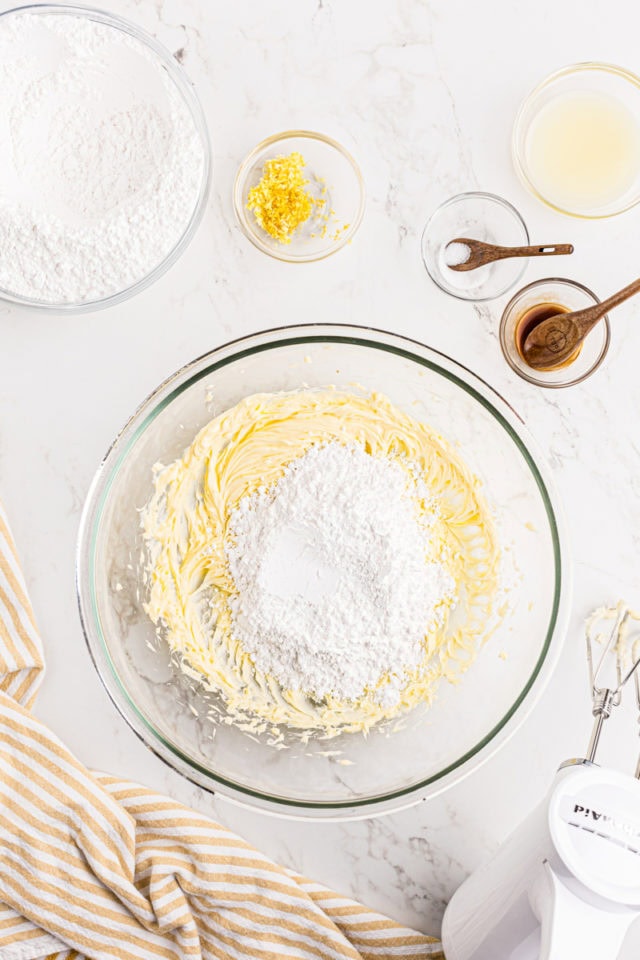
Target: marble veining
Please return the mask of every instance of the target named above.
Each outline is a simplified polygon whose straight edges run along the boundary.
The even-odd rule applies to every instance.
[[[275,6],[252,0],[104,0],[103,6],[147,28],[182,61],[203,103],[214,147],[214,186],[203,223],[186,255],[157,284],[126,304],[86,317],[51,317],[0,304],[0,492],[13,525],[48,656],[48,673],[37,708],[40,716],[91,766],[139,779],[217,817],[274,857],[429,932],[437,932],[446,900],[464,876],[499,843],[543,793],[559,761],[584,749],[590,723],[581,624],[594,604],[622,597],[640,604],[637,558],[640,547],[640,391],[637,374],[640,302],[630,302],[612,316],[613,343],[604,366],[582,386],[547,393],[519,380],[502,360],[495,335],[505,298],[477,306],[452,300],[433,286],[421,264],[419,240],[426,218],[440,202],[459,190],[482,188],[504,195],[522,212],[534,241],[575,243],[571,260],[529,264],[524,282],[555,272],[580,280],[603,297],[637,276],[636,238],[639,210],[602,222],[576,222],[545,209],[519,185],[509,161],[509,135],[519,101],[545,74],[567,63],[596,58],[635,68],[637,53],[633,0],[610,0],[604,16],[600,0],[543,0],[528,8],[498,0],[472,5],[460,0],[400,0],[389,4],[339,3],[335,0],[284,0]],[[94,471],[116,432],[145,395],[181,364],[231,338],[274,325],[329,320],[377,326],[419,339],[451,355],[491,383],[519,411],[548,459],[564,502],[574,559],[575,590],[571,624],[562,659],[546,694],[517,736],[494,759],[448,794],[383,819],[339,824],[285,822],[210,797],[167,768],[142,745],[114,710],[91,665],[78,621],[74,590],[74,552],[81,507]],[[351,246],[317,265],[295,266],[270,260],[250,245],[233,221],[230,186],[242,156],[265,135],[295,126],[323,130],[351,148],[363,170],[369,196],[365,219]],[[633,710],[612,720],[604,756],[631,771],[638,747]]]

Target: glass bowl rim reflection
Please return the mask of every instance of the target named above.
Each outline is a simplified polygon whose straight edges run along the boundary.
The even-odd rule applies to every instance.
[[[585,293],[597,304],[601,302],[595,293],[585,285],[572,279],[561,277],[550,277],[535,280],[523,287],[514,294],[506,305],[501,316],[499,327],[499,336],[500,346],[504,357],[510,368],[524,380],[534,385],[544,388],[559,389],[579,384],[596,372],[605,359],[609,349],[611,338],[611,329],[608,314],[601,319],[605,329],[604,342],[599,355],[591,366],[584,373],[569,379],[554,383],[537,378],[535,372],[529,373],[515,365],[506,346],[506,328],[508,315],[520,297],[524,295],[531,290],[546,285],[559,284],[572,287]],[[571,369],[571,365],[565,368],[568,374]]]
[[[74,315],[98,311],[126,301],[152,285],[174,265],[190,244],[203,217],[211,187],[212,177],[212,148],[203,108],[185,69],[175,59],[167,48],[143,28],[117,14],[91,6],[61,3],[36,3],[17,6],[0,12],[0,20],[13,15],[32,14],[75,16],[104,24],[132,37],[150,50],[157,58],[165,69],[188,110],[201,143],[203,155],[203,168],[198,194],[188,221],[174,245],[160,262],[141,278],[123,289],[92,300],[56,303],[37,300],[17,294],[0,287],[0,300],[17,306],[52,314]]]
[[[342,249],[356,234],[363,219],[366,203],[366,192],[364,180],[360,167],[352,154],[335,139],[322,133],[305,129],[292,129],[282,131],[269,136],[258,143],[242,160],[237,171],[232,188],[233,206],[236,220],[243,233],[257,249],[277,260],[289,263],[308,263],[323,260]],[[300,256],[292,256],[287,254],[288,245],[272,246],[262,238],[258,225],[254,228],[245,209],[243,194],[247,175],[257,157],[263,150],[280,141],[294,138],[309,139],[318,141],[336,150],[348,162],[354,173],[358,184],[359,194],[359,202],[356,214],[351,220],[349,226],[336,241],[323,252]]]
[[[439,351],[411,339],[370,327],[342,324],[304,324],[270,329],[228,342],[204,354],[177,370],[144,400],[111,444],[94,478],[86,498],[79,529],[76,558],[76,589],[82,628],[92,661],[112,702],[128,724],[150,750],[196,785],[235,801],[280,816],[304,819],[353,819],[394,811],[434,796],[458,782],[491,757],[515,732],[541,696],[560,654],[568,618],[571,577],[564,520],[550,472],[535,447],[522,420],[505,399],[480,377]],[[187,756],[158,730],[133,699],[120,678],[101,627],[95,588],[96,543],[102,514],[117,473],[147,426],[182,392],[219,369],[245,357],[271,349],[312,343],[341,344],[377,349],[413,361],[453,382],[491,414],[514,442],[531,473],[540,494],[548,522],[554,561],[554,589],[547,631],[531,675],[502,719],[460,758],[436,774],[401,788],[364,798],[326,801],[299,800],[272,794],[233,781]]]
[[[519,106],[514,122],[511,141],[512,161],[517,175],[528,191],[547,207],[572,218],[587,220],[598,220],[617,216],[631,209],[640,202],[640,177],[635,198],[621,207],[617,207],[606,212],[596,214],[575,212],[551,201],[540,192],[529,176],[526,160],[520,148],[520,141],[524,142],[526,131],[522,130],[525,114],[531,108],[537,97],[555,82],[570,76],[591,72],[610,74],[628,82],[640,91],[640,77],[629,69],[603,61],[583,61],[567,65],[549,74],[526,95]]]
[[[501,206],[512,215],[522,228],[523,232],[523,245],[528,245],[530,241],[530,235],[525,221],[522,215],[508,199],[487,191],[464,191],[445,200],[433,211],[427,220],[422,232],[420,245],[423,264],[430,278],[440,290],[461,301],[479,303],[492,301],[504,295],[520,281],[527,267],[527,258],[520,258],[517,275],[507,284],[502,286],[497,292],[486,295],[469,294],[462,290],[456,290],[447,286],[430,270],[425,251],[427,233],[436,218],[449,207],[459,202],[471,199],[480,199],[494,202]]]

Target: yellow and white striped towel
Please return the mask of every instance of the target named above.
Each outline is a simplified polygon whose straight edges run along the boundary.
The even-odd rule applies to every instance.
[[[155,960],[411,960],[442,957],[438,942],[402,926],[277,865],[224,828],[172,800],[133,783],[89,772],[29,710],[43,675],[42,647],[6,518],[0,506],[0,960],[76,960]]]

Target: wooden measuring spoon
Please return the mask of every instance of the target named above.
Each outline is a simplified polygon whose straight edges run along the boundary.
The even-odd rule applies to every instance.
[[[498,260],[517,257],[529,257],[573,254],[574,248],[572,244],[564,244],[512,247],[499,246],[481,241],[467,238],[455,238],[446,245],[445,250],[452,244],[460,244],[469,248],[469,257],[463,262],[447,264],[448,268],[457,271],[468,271]]]
[[[523,356],[528,365],[535,369],[548,368],[558,366],[571,356],[593,327],[609,311],[634,295],[640,292],[640,278],[600,303],[575,312],[558,314],[544,320],[530,331],[522,346]]]

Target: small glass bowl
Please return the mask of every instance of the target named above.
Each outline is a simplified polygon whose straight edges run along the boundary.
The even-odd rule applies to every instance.
[[[336,252],[350,242],[359,227],[364,213],[365,201],[364,181],[356,161],[338,142],[323,134],[302,130],[293,130],[274,135],[260,142],[242,162],[237,173],[233,189],[234,210],[240,227],[248,238],[258,249],[279,260],[290,262],[308,262],[322,259]],[[265,161],[293,152],[299,152],[305,160],[304,175],[309,181],[307,189],[314,198],[325,201],[317,214],[301,225],[292,235],[290,243],[284,243],[270,236],[258,223],[253,212],[247,209],[248,192],[261,180]]]
[[[421,244],[423,261],[429,276],[443,291],[462,300],[483,301],[497,298],[513,287],[521,278],[526,267],[526,258],[517,258],[498,261],[467,272],[454,271],[447,266],[445,259],[445,248],[454,238],[461,237],[507,246],[529,245],[529,234],[523,219],[516,209],[505,200],[493,194],[481,192],[469,192],[452,197],[435,210],[424,229]]]
[[[550,302],[561,304],[573,311],[592,306],[600,302],[593,292],[578,282],[563,278],[548,278],[532,282],[517,292],[506,306],[501,319],[499,333],[501,347],[505,358],[512,369],[522,378],[535,385],[550,388],[567,387],[581,382],[593,373],[603,362],[610,343],[610,327],[607,315],[588,334],[576,358],[566,366],[546,371],[535,370],[525,363],[516,347],[516,332],[518,322],[525,312],[537,304]]]
[[[546,205],[564,214],[584,219],[599,219],[617,215],[631,208],[640,201],[640,163],[634,182],[614,200],[598,206],[570,209],[559,196],[552,197],[552,186],[538,182],[530,163],[531,137],[542,111],[558,97],[588,94],[614,101],[633,115],[640,131],[640,78],[628,70],[614,65],[597,62],[585,62],[568,66],[550,75],[535,88],[521,104],[515,120],[512,138],[512,156],[515,169],[524,186]]]
[[[202,219],[211,184],[211,146],[203,109],[185,72],[169,51],[152,36],[138,26],[119,16],[97,9],[60,3],[48,4],[44,3],[16,7],[0,13],[0,19],[26,14],[74,17],[102,24],[133,38],[148,49],[149,55],[158,61],[175,87],[188,109],[202,146],[203,159],[201,180],[191,215],[174,245],[159,263],[145,275],[127,287],[96,299],[57,303],[34,299],[0,288],[0,300],[44,313],[63,314],[81,314],[113,306],[126,300],[147,288],[163,275],[181,256],[191,241]]]

